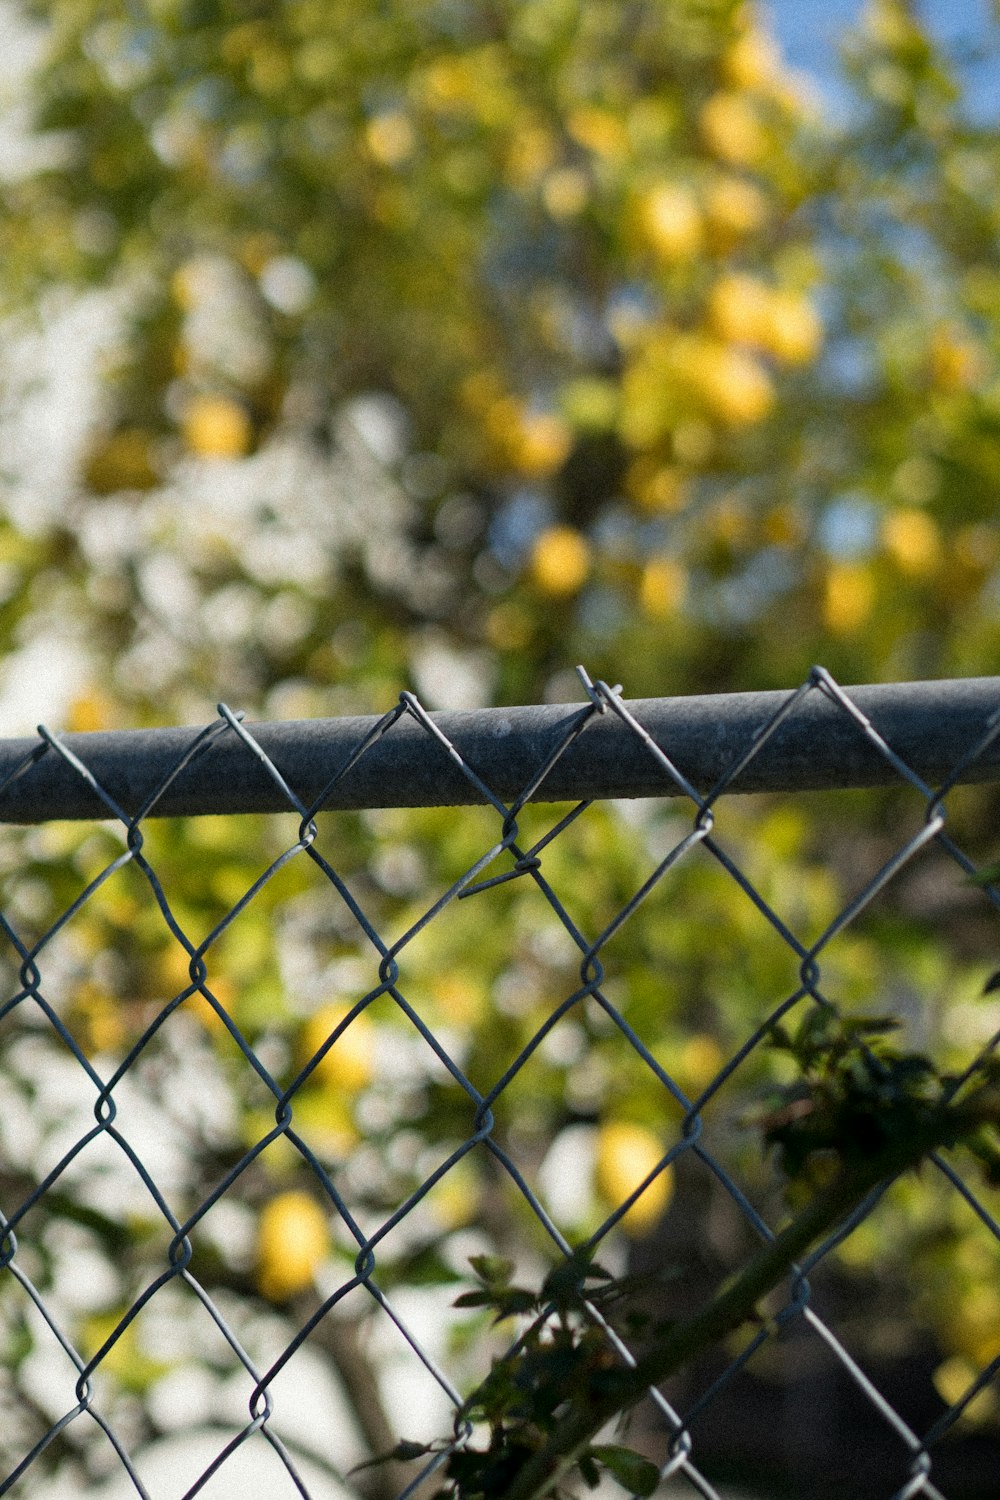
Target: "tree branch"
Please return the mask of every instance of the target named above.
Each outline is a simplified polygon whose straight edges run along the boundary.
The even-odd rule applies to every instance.
[[[498,1500],[542,1500],[585,1452],[604,1423],[632,1408],[648,1391],[684,1366],[695,1356],[755,1318],[758,1302],[778,1285],[808,1249],[846,1219],[874,1189],[913,1168],[936,1149],[955,1144],[984,1123],[998,1121],[1000,1102],[996,1086],[987,1083],[959,1105],[942,1104],[932,1109],[907,1132],[895,1137],[866,1159],[843,1168],[836,1178],[695,1315],[675,1325],[639,1358],[635,1366],[616,1371],[585,1401],[558,1419],[543,1444],[524,1463]]]

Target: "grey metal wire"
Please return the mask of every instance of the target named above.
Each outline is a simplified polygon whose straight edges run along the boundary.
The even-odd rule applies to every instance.
[[[675,1140],[639,1185],[605,1219],[582,1248],[596,1251],[659,1176],[687,1156],[719,1185],[756,1241],[774,1240],[767,1212],[711,1146],[704,1110],[791,1012],[809,1005],[837,1013],[822,981],[826,948],[932,843],[967,877],[977,867],[946,831],[947,797],[959,782],[1000,779],[1000,679],[844,689],[818,667],[794,692],[626,703],[619,689],[580,673],[585,702],[579,707],[432,716],[409,692],[382,718],[300,726],[248,725],[223,704],[215,722],[201,729],[61,737],[40,726],[38,741],[0,745],[0,814],[13,821],[92,817],[115,821],[125,845],[32,942],[2,913],[0,930],[17,959],[18,986],[0,1005],[0,1027],[22,1007],[35,1007],[94,1087],[94,1122],[21,1200],[0,1214],[0,1292],[7,1273],[44,1322],[75,1373],[75,1401],[0,1478],[0,1497],[25,1478],[50,1445],[81,1421],[98,1426],[135,1493],[150,1500],[129,1445],[98,1408],[93,1378],[146,1306],[173,1282],[195,1296],[251,1385],[245,1421],[184,1493],[190,1500],[255,1434],[268,1442],[297,1494],[310,1495],[296,1458],[274,1428],[274,1383],[318,1328],[353,1293],[363,1294],[397,1330],[455,1413],[455,1425],[401,1493],[412,1495],[471,1434],[455,1379],[411,1329],[379,1270],[385,1241],[471,1151],[487,1151],[558,1255],[574,1249],[513,1153],[497,1136],[494,1109],[566,1016],[590,1006],[601,1011],[619,1043],[658,1085]],[[603,953],[670,872],[698,850],[738,886],[797,964],[799,981],[756,1025],[693,1099],[651,1051],[608,991]],[[374,1228],[361,1224],[335,1175],[295,1120],[301,1091],[346,1031],[383,996],[405,1016],[468,1104],[468,1132]],[[484,1092],[408,993],[400,962],[406,951],[452,903],[482,898],[515,879],[530,882],[577,954],[579,978]],[[283,1084],[210,986],[208,959],[235,922],[291,861],[309,861],[371,950],[378,981],[351,1003],[321,1047]],[[320,1300],[265,1369],[252,1359],[226,1308],[193,1271],[194,1237],[211,1209],[240,1186],[268,1148],[280,1139],[296,1154],[329,1215],[355,1246],[354,1274]],[[907,787],[923,806],[923,819],[810,943],[804,943],[749,877],[716,832],[716,809],[733,791],[884,785]],[[185,1215],[178,1215],[117,1120],[117,1093],[173,1014],[196,995],[211,1009],[271,1104],[274,1120]],[[170,1235],[161,1266],[89,1359],[84,1357],[18,1258],[28,1219],[96,1140],[111,1142],[129,1164]],[[163,925],[187,956],[189,983],[157,1011],[108,1078],[101,1077],[46,994],[46,971],[54,939],[129,864],[143,877]],[[901,1415],[815,1307],[809,1276],[875,1209],[889,1188],[884,1183],[791,1272],[778,1310],[686,1406],[652,1388],[649,1399],[671,1438],[661,1476],[713,1500],[720,1494],[697,1465],[697,1425],[705,1411],[726,1399],[760,1350],[796,1327],[821,1344],[902,1451],[900,1482],[886,1500],[942,1496],[933,1476],[934,1450],[1000,1370],[1000,1352],[954,1404],[921,1432]],[[468,867],[388,941],[325,846],[316,819],[328,807],[460,805],[481,802],[500,820],[497,832]],[[284,810],[298,817],[298,831],[198,943],[187,934],[144,843],[143,823],[152,816],[236,809]],[[693,814],[689,827],[594,937],[580,930],[545,862],[553,847],[597,798],[628,795],[682,797]],[[968,1206],[993,1244],[1000,1246],[998,1219],[940,1151],[931,1158],[939,1179]],[[519,822],[529,801],[548,799],[575,802],[532,842],[523,841]],[[585,1309],[623,1365],[636,1363],[628,1343],[592,1300]],[[1000,1039],[997,1033],[951,1086],[955,1092],[986,1067]],[[1000,907],[1000,892],[986,885],[983,899]]]

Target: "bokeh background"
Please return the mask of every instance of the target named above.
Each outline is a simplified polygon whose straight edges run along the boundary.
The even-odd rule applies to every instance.
[[[1000,645],[1000,27],[988,4],[733,4],[726,0],[406,0],[149,0],[51,0],[5,7],[0,177],[0,733],[206,722],[219,699],[266,719],[385,711],[409,687],[433,708],[578,699],[577,662],[637,696],[796,686],[819,660],[844,683],[992,673]],[[697,1092],[789,981],[791,956],[754,927],[733,882],[700,866],[657,902],[643,909],[616,959],[621,1005]],[[890,1322],[857,1334],[901,1367],[915,1350],[944,1401],[1000,1349],[997,1255],[951,1207],[901,1189],[876,1224],[843,1247],[850,1288],[895,1289]],[[845,1005],[897,1008],[946,1066],[997,1028],[997,1004],[978,998],[997,940],[979,894],[925,870],[838,943],[833,990]],[[330,919],[323,891],[290,865],[219,942],[217,998],[278,1069],[305,1057],[373,981],[357,935]],[[453,1137],[453,1106],[384,997],[353,1025],[310,1084],[314,1123],[366,1212],[384,1215]],[[410,980],[433,1024],[460,1030],[485,1073],[569,989],[574,963],[514,886],[495,934],[459,916],[410,956]],[[52,1002],[94,1066],[122,1057],[155,1008],[186,985],[188,961],[125,869],[65,927],[49,956]],[[644,1094],[601,1061],[608,1039],[583,1027],[550,1057],[517,1129],[568,1229],[586,1233],[622,1192],[611,1145],[640,1163],[658,1146]],[[291,1156],[276,1149],[213,1235],[211,1273],[265,1351],[350,1261]],[[758,881],[793,904],[804,931],[821,932],[894,836],[904,803],[888,797],[739,806],[729,828]],[[478,816],[378,813],[338,821],[338,856],[385,927],[403,926],[493,838]],[[184,1468],[172,1435],[210,1409],[212,1428],[234,1421],[223,1376],[168,1307],[115,1342],[107,1397],[137,1440]],[[39,1178],[92,1104],[86,1079],[41,1015],[22,1003],[0,1020],[6,1193]],[[117,1263],[106,1161],[79,1186],[86,1214],[55,1198],[35,1211],[35,1271],[91,1352],[115,1329],[140,1270]],[[197,820],[153,830],[149,844],[192,933],[208,933],[290,836],[279,820]],[[397,1258],[400,1285],[424,1281],[412,1314],[460,1351],[485,1333],[446,1313],[470,1253],[502,1240],[505,1211],[471,1163]],[[162,1143],[199,1099],[197,1139],[227,1161],[267,1125],[211,1017],[193,1003],[177,1015],[173,1077],[150,1131]],[[346,1446],[316,1438],[323,1401],[399,1405],[395,1356],[362,1306],[317,1353],[291,1404],[323,1483],[378,1444],[354,1410]],[[111,831],[53,826],[1,835],[6,908],[17,931],[42,933],[120,846]],[[592,931],[636,888],[676,827],[676,810],[593,811],[552,858],[600,872],[577,897]],[[1,1302],[8,1393],[31,1399],[3,1458],[12,1465],[35,1421],[65,1410],[52,1352],[15,1295]],[[820,1484],[827,1448],[797,1454],[783,1438],[742,1485]],[[995,858],[996,799],[981,790],[955,799],[956,827],[973,853]],[[52,1495],[104,1483],[98,1450],[68,1441],[51,1454]],[[209,1171],[175,1141],[160,1170],[192,1195]],[[988,1392],[965,1422],[967,1440],[988,1443],[997,1406]],[[664,1198],[625,1228],[626,1247],[662,1231]]]

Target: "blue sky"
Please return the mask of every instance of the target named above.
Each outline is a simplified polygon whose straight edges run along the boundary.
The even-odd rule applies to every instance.
[[[838,79],[838,40],[861,15],[865,0],[766,0],[765,9],[772,17],[789,64],[815,77],[832,109],[839,111],[847,105],[846,91]],[[967,110],[976,123],[1000,123],[1000,26],[992,0],[926,0],[918,6],[918,13],[937,38],[953,49],[982,45],[989,55],[963,64],[961,69],[966,87]]]
[[[847,28],[859,18],[864,7],[863,0],[768,0],[763,9],[772,17],[789,64],[810,74],[819,82],[831,108],[839,111],[846,104],[847,94],[838,79],[838,40]],[[1000,123],[1000,30],[991,0],[923,0],[916,9],[936,37],[951,47],[992,41],[991,55],[962,67],[969,116],[978,123]]]

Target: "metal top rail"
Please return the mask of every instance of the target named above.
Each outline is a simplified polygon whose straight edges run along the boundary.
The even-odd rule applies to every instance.
[[[485,800],[441,741],[405,710],[384,734],[378,732],[384,720],[374,716],[251,724],[253,738],[308,806],[324,794],[323,809],[459,806]],[[574,738],[533,793],[533,801],[651,797],[678,794],[636,735],[616,714],[563,704],[430,714],[443,736],[502,798],[516,798],[580,716],[591,716],[585,732]],[[124,810],[143,807],[152,789],[170,781],[149,811],[156,816],[288,811],[289,802],[263,764],[232,729],[226,729],[169,780],[199,731],[190,727],[70,734],[58,737]],[[932,787],[946,778],[968,782],[1000,780],[1000,736],[969,756],[1000,710],[1000,677],[850,687],[842,691],[898,756]],[[815,676],[812,685],[726,789],[742,793],[857,788],[892,783],[897,772]],[[794,694],[775,691],[629,700],[627,708],[693,786],[706,792],[730,771],[750,742]],[[22,823],[107,816],[106,804],[44,736],[0,741],[0,822]],[[369,738],[364,754],[348,765]]]

